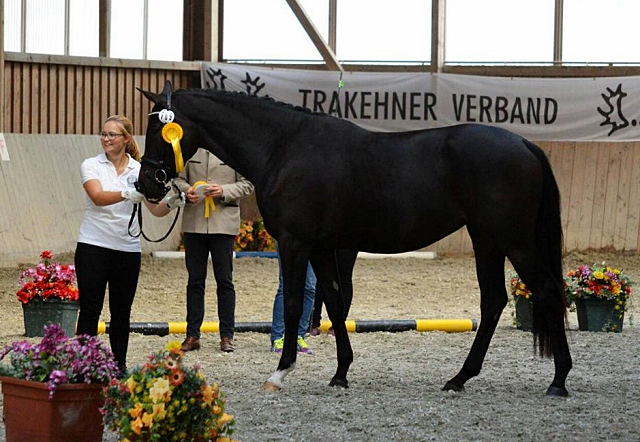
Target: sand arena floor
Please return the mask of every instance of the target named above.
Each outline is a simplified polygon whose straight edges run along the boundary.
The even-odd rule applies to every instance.
[[[314,355],[300,355],[295,371],[287,379],[283,391],[268,395],[259,388],[277,367],[278,357],[270,351],[268,334],[248,333],[236,334],[237,352],[230,354],[219,353],[217,334],[203,335],[203,349],[186,355],[186,363],[201,362],[208,379],[219,381],[227,399],[227,410],[236,416],[236,438],[243,441],[509,441],[640,441],[640,330],[629,321],[638,312],[640,303],[636,301],[625,319],[623,334],[578,332],[575,313],[571,313],[569,338],[574,364],[567,383],[571,396],[565,399],[549,398],[543,395],[553,376],[553,362],[534,357],[531,334],[514,329],[510,305],[505,309],[480,375],[467,383],[465,392],[455,394],[440,391],[445,382],[459,371],[476,333],[413,332],[393,333],[359,333],[350,335],[355,357],[349,373],[350,388],[346,390],[327,387],[336,367],[334,339],[326,334],[308,339]],[[472,256],[451,256],[433,260],[409,259],[358,260],[354,275],[355,293],[350,318],[355,320],[437,318],[480,318],[479,293]],[[186,272],[182,260],[162,260],[144,256],[141,277],[132,316],[133,321],[184,321]],[[237,293],[236,322],[269,321],[277,282],[277,263],[274,259],[244,258],[235,260],[235,278]],[[21,266],[0,269],[0,345],[23,338],[22,310],[15,296]],[[604,261],[625,271],[634,281],[640,281],[640,254],[592,252],[567,255],[564,268]],[[131,334],[128,365],[140,364],[148,353],[160,349],[168,340],[182,340],[180,334],[163,337]],[[217,321],[213,277],[209,274],[206,320]],[[105,432],[104,441],[117,441],[116,434]],[[72,262],[72,256],[61,256],[63,262]],[[4,440],[4,427],[0,423],[0,440]],[[103,319],[109,321],[107,310]]]

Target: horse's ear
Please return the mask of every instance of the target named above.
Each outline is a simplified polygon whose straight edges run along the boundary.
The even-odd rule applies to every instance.
[[[166,105],[166,100],[165,96],[152,93],[141,89],[137,87],[135,88],[140,91],[146,98],[155,104]]]
[[[172,84],[170,80],[166,80],[163,90],[161,94],[162,95],[166,96],[165,97],[169,96],[172,92]]]

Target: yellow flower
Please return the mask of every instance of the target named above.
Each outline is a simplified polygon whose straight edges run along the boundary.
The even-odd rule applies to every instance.
[[[165,405],[166,404],[163,403],[159,404],[153,404],[152,406],[153,410],[152,414],[153,416],[156,420],[160,420],[164,419],[166,415]]]
[[[208,405],[210,405],[214,398],[213,397],[213,392],[211,386],[207,385],[203,388],[203,398],[204,402]]]
[[[133,376],[131,376],[127,379],[126,383],[127,387],[129,390],[129,391],[133,393],[137,384],[136,385],[136,381],[133,378]]]
[[[234,420],[234,416],[226,413],[224,413],[221,417],[217,419],[216,424],[217,422],[218,426],[222,426]]]
[[[181,343],[178,341],[171,341],[167,343],[165,347],[165,350],[169,351],[178,350],[181,348]]]
[[[142,420],[139,416],[135,421],[131,423],[131,428],[134,433],[139,434],[141,433],[143,426]]]
[[[135,418],[140,416],[144,410],[141,404],[140,403],[136,403],[134,407],[129,410],[129,413],[132,418]]]
[[[604,273],[601,271],[595,271],[594,270],[593,275],[596,279],[603,279],[604,277]]]
[[[170,388],[170,384],[168,380],[163,378],[158,378],[153,382],[153,386],[149,390],[149,396],[153,403],[166,402],[170,398],[171,394]]]
[[[149,428],[151,428],[153,424],[153,415],[148,413],[144,413],[141,418],[143,425]]]

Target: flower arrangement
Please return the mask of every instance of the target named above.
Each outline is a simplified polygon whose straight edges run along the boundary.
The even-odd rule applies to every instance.
[[[240,227],[239,232],[235,239],[234,250],[237,251],[275,251],[275,241],[269,234],[265,228],[263,220],[261,218],[260,220],[254,221],[243,220]]]
[[[72,265],[62,265],[54,261],[51,251],[45,249],[40,256],[42,261],[34,268],[30,268],[20,273],[19,282],[21,286],[17,293],[18,300],[23,304],[38,300],[45,301],[49,299],[57,299],[69,301],[78,301],[79,297],[78,290],[74,285],[75,279],[75,267]]]
[[[53,397],[57,385],[69,383],[106,383],[118,375],[119,370],[109,347],[100,339],[86,335],[80,335],[69,338],[58,324],[50,324],[44,328],[44,336],[38,344],[32,344],[28,341],[17,341],[5,346],[0,353],[0,361],[10,354],[10,364],[0,364],[0,375],[16,378],[46,383],[49,391],[49,398]]]
[[[580,299],[596,298],[609,300],[615,303],[614,309],[619,312],[620,317],[627,310],[631,297],[631,285],[633,284],[627,276],[620,270],[606,265],[603,262],[602,265],[581,265],[578,269],[569,271],[566,280],[566,293],[568,298],[573,302]]]
[[[234,432],[234,417],[224,412],[225,401],[217,383],[207,384],[198,364],[191,368],[183,367],[180,343],[176,341],[168,343],[164,350],[151,354],[145,364],[133,370],[127,378],[120,380],[113,380],[105,389],[106,402],[103,411],[106,426],[113,431],[118,431],[123,441],[147,440],[152,441],[230,441],[229,436]]]
[[[510,280],[510,293],[514,300],[515,301],[517,297],[521,296],[525,299],[531,302],[532,293],[531,292],[517,275],[513,275]]]

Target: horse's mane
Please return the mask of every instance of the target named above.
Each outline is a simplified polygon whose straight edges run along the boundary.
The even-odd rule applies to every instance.
[[[200,97],[209,98],[219,96],[230,96],[235,97],[241,100],[254,101],[265,103],[269,106],[282,107],[299,112],[302,112],[308,114],[322,116],[330,116],[326,113],[313,111],[306,107],[291,104],[286,102],[278,101],[269,96],[261,96],[249,94],[243,92],[212,89],[189,88],[175,91],[178,94],[183,93]]]

